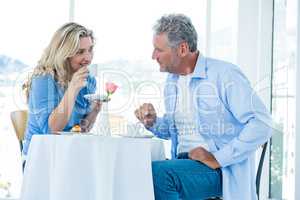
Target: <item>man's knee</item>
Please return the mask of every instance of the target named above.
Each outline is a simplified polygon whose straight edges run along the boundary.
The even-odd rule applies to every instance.
[[[172,162],[166,160],[164,161],[153,161],[152,164],[153,179],[154,189],[155,199],[163,200],[168,199],[178,199],[178,193],[176,189],[176,183],[174,180],[174,175],[172,172]]]
[[[166,172],[165,165],[166,165],[164,161],[153,161],[152,164],[152,171],[153,177],[158,177],[160,174],[160,176],[165,174]]]
[[[153,161],[152,164],[153,182],[155,191],[174,192],[176,191],[176,183],[174,175],[172,172],[172,163],[171,163],[167,161]]]
[[[152,171],[154,184],[158,184],[159,183],[160,185],[166,183],[170,183],[170,181],[172,181],[171,173],[170,168],[170,163],[167,161],[153,161],[152,164]]]

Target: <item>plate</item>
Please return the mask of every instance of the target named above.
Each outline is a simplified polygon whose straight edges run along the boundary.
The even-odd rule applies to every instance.
[[[78,132],[64,131],[57,131],[53,133],[57,133],[61,135],[93,135],[93,134],[89,132],[83,133],[85,132]]]
[[[96,101],[107,102],[111,99],[107,98],[107,97],[106,95],[96,94],[87,94],[83,96],[85,97],[83,98],[85,98],[90,101]]]
[[[65,131],[55,131],[51,133],[62,135],[72,135],[79,134],[77,132]]]
[[[52,132],[54,133],[62,135],[73,135],[78,134],[79,136],[80,132],[76,132],[66,131],[54,131],[56,132]]]
[[[132,138],[152,138],[155,136],[153,135],[131,135],[117,134],[118,136]]]

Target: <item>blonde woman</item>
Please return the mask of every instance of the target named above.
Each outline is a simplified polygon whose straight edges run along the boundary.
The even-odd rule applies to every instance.
[[[95,92],[96,84],[95,78],[90,75],[87,67],[91,62],[93,57],[94,37],[92,32],[83,26],[76,23],[67,23],[56,31],[49,45],[45,50],[27,83],[25,85],[28,100],[29,110],[29,118],[25,135],[23,154],[26,156],[32,135],[37,134],[48,134],[60,131],[70,131],[72,127],[79,124],[84,120],[86,131],[91,128],[101,108],[101,102],[96,102],[90,103],[83,97],[86,94]]]

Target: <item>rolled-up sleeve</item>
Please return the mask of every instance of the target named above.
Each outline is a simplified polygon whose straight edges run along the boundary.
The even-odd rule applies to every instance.
[[[164,117],[157,117],[155,122],[152,127],[148,128],[153,134],[160,138],[164,139],[168,139],[170,138],[169,125],[168,120],[166,115],[162,116]]]
[[[35,124],[39,127],[37,127],[41,132],[41,134],[44,134],[52,132],[51,131],[49,127],[48,120],[51,113],[55,108],[58,104],[59,100],[59,97],[55,81],[54,80],[50,75],[46,75],[48,76],[42,76],[36,77],[32,80],[30,97],[29,101],[31,115],[32,115],[36,123]]]
[[[87,94],[91,93],[91,94],[96,92],[96,81],[95,77],[94,77],[90,75],[89,74],[87,81],[88,82],[87,85]]]
[[[272,120],[270,114],[258,96],[251,87],[249,82],[245,76],[237,69],[232,69],[225,74],[224,73],[223,93],[222,97],[228,109],[237,121],[244,126],[240,133],[227,144],[215,152],[213,154],[221,166],[223,167],[240,162],[248,158],[256,149],[270,138],[272,133]]]

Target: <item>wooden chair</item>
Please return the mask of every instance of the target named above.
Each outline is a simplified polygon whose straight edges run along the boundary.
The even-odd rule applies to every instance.
[[[125,132],[126,130],[127,122],[126,118],[123,117],[123,116],[112,114],[109,115],[110,130],[112,135],[117,135]]]
[[[28,114],[27,110],[18,110],[10,113],[11,120],[17,137],[20,145],[20,149],[22,153],[23,146],[22,142],[24,138],[24,134],[26,129]]]

